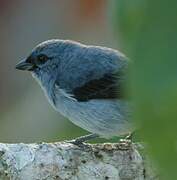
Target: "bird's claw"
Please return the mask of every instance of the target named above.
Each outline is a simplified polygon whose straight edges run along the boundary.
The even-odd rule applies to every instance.
[[[130,148],[132,144],[132,140],[128,139],[120,139],[119,144],[119,148],[122,150],[126,150],[130,149]]]
[[[72,140],[67,141],[65,142],[70,143],[79,147],[83,147],[81,148],[85,147],[84,148],[92,147],[90,145],[85,143],[86,142],[95,138],[100,137],[96,134],[87,134],[89,135],[82,136]]]
[[[74,139],[73,140],[69,140],[64,142],[72,144],[81,148],[89,148],[90,146],[90,145],[76,139],[77,140]]]

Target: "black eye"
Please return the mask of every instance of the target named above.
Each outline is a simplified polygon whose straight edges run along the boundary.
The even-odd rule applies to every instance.
[[[45,63],[48,59],[48,57],[46,55],[42,54],[38,56],[37,59],[40,64],[41,64]]]

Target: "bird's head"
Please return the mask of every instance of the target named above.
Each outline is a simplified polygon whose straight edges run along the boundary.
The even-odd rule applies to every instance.
[[[46,41],[36,46],[32,51],[29,56],[20,62],[16,65],[16,69],[20,70],[24,70],[29,71],[34,73],[38,73],[38,71],[47,71],[55,67],[56,64],[58,64],[59,58],[61,52],[59,52],[60,47],[61,43],[59,40],[48,40],[50,41]]]
[[[63,52],[66,46],[66,42],[65,44],[64,41],[60,40],[48,40],[36,46],[32,51],[29,56],[20,62],[16,65],[16,69],[26,71],[30,71],[35,78],[41,83],[43,84],[45,83],[49,83],[53,78],[53,80],[56,78],[63,54],[65,53]]]

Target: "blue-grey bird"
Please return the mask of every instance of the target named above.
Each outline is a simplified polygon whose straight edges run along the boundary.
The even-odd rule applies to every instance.
[[[119,51],[109,48],[97,46],[89,46],[74,41],[66,40],[48,40],[38,45],[34,48],[29,56],[16,65],[16,69],[30,71],[42,88],[51,105],[64,116],[78,126],[92,133],[86,136],[75,139],[73,143],[78,144],[96,137],[110,138],[114,136],[126,135],[132,131],[132,124],[130,121],[131,111],[127,100],[124,95],[123,87],[125,83],[126,71],[128,64],[128,59],[122,54]]]

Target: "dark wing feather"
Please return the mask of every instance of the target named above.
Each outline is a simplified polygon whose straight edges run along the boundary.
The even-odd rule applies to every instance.
[[[73,91],[72,93],[75,99],[76,99],[79,101],[87,101],[93,99],[119,99],[123,98],[124,94],[123,91],[122,82],[124,81],[122,78],[122,74],[118,73],[106,74],[99,79],[97,79],[91,80],[80,87],[76,87]]]

